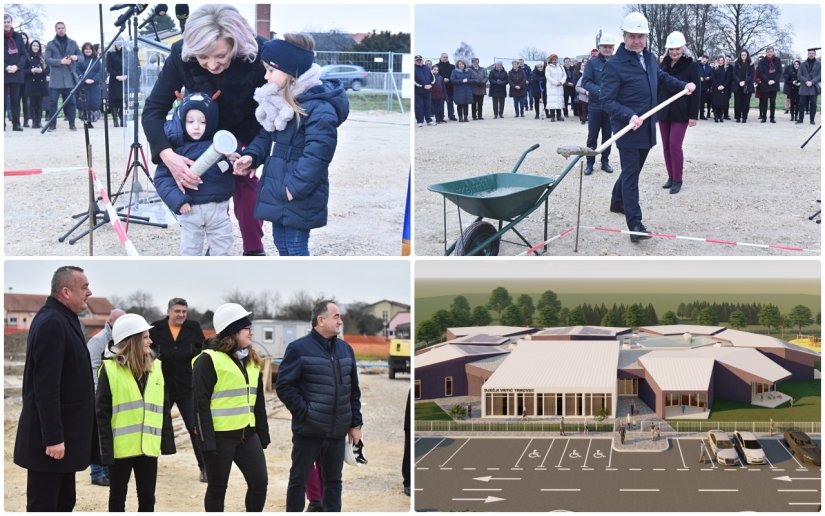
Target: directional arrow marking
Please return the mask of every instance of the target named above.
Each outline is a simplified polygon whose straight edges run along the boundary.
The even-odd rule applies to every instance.
[[[495,502],[504,501],[507,499],[489,496],[485,498],[453,498],[452,501],[480,501],[486,504]]]
[[[472,479],[484,482],[489,482],[492,480],[510,481],[521,480],[521,478],[499,478],[490,476],[487,476],[483,477],[477,477]]]
[[[796,480],[816,480],[820,482],[821,478],[807,477],[795,477],[793,478],[789,476],[784,476],[780,477],[775,477],[774,480],[777,480],[789,482]]]

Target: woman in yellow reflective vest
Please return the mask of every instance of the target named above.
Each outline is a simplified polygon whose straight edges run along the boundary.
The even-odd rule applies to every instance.
[[[207,341],[203,352],[193,360],[193,390],[198,436],[200,438],[207,476],[207,488],[204,501],[205,511],[224,511],[224,501],[232,462],[238,466],[247,482],[245,506],[247,512],[260,512],[264,507],[268,482],[266,464],[263,450],[270,442],[261,371],[263,362],[252,346],[252,322],[248,316],[252,315],[237,303],[228,303],[216,308],[213,317],[213,324],[217,335]]]
[[[108,507],[109,512],[124,512],[129,480],[134,470],[138,502],[137,511],[150,513],[154,510],[157,475],[157,458],[161,453],[167,455],[176,453],[169,404],[160,362],[154,358],[148,331],[152,327],[138,314],[124,314],[113,324],[110,348],[115,356],[104,360],[98,373],[99,377],[96,395],[96,410],[99,429],[102,464],[109,466],[110,489]]]

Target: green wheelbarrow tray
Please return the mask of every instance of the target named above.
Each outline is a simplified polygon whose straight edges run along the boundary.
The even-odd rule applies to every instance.
[[[545,191],[556,182],[556,178],[505,173],[491,174],[430,185],[428,190],[442,195],[458,206],[461,210],[478,217],[502,220],[507,220],[531,210]]]
[[[512,231],[521,242],[509,242],[531,248],[535,247],[514,227],[543,204],[544,208],[544,240],[547,240],[548,212],[548,198],[581,156],[574,156],[559,176],[537,176],[515,174],[528,153],[538,148],[538,143],[525,150],[510,173],[495,173],[429,185],[428,190],[442,195],[444,199],[444,255],[453,254],[464,256],[474,255],[497,256],[503,234]],[[447,244],[447,198],[457,206],[459,227],[461,231],[459,239],[448,248]],[[473,223],[464,228],[461,215],[462,211],[477,217]],[[485,221],[485,218],[497,220],[497,226]]]

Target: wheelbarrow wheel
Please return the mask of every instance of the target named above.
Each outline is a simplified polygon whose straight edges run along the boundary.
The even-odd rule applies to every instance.
[[[480,243],[497,233],[496,227],[486,221],[477,221],[468,226],[463,233],[463,238],[459,238],[456,243],[455,252],[455,256],[465,256],[471,251]],[[497,256],[499,251],[500,243],[500,237],[498,237],[480,251],[479,255],[484,256]]]

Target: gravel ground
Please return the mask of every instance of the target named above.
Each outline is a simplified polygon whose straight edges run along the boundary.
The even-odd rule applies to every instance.
[[[644,224],[653,232],[745,243],[780,245],[820,250],[822,228],[807,218],[818,210],[821,193],[821,132],[803,150],[799,147],[817,127],[807,124],[796,125],[781,111],[775,124],[761,124],[752,109],[747,125],[726,121],[722,124],[700,120],[697,126],[689,129],[684,145],[685,162],[684,185],[680,194],[672,195],[660,186],[667,180],[660,143],[651,150],[640,179],[640,197]],[[506,102],[504,119],[493,119],[491,101],[486,98],[485,119],[462,126],[456,122],[415,128],[415,254],[420,255],[441,255],[444,251],[444,222],[443,197],[426,189],[430,184],[512,170],[522,151],[537,142],[541,147],[528,155],[517,173],[547,176],[560,174],[568,161],[555,152],[560,145],[584,145],[588,129],[572,116],[561,123],[533,119],[533,112],[514,119],[511,99]],[[704,256],[817,256],[819,252],[803,252],[706,243],[680,239],[655,238],[633,245],[626,234],[580,229],[578,254],[575,250],[575,231],[548,244],[549,255],[588,256]],[[597,167],[593,175],[582,178],[581,226],[627,229],[623,215],[609,212],[610,194],[620,168],[615,146],[610,159],[617,173],[607,174]],[[579,195],[579,168],[578,164],[549,196],[548,238],[576,225],[577,206]],[[516,227],[533,244],[542,242],[543,233],[543,208],[538,209]],[[453,244],[460,234],[456,206],[447,201],[447,245]],[[500,255],[517,255],[526,249],[502,242]],[[461,220],[465,227],[475,219],[463,212]],[[506,240],[517,240],[513,233],[506,234]]]
[[[382,374],[366,374],[362,371],[359,376],[363,402],[365,455],[370,462],[365,466],[356,468],[345,465],[343,473],[343,510],[347,512],[409,512],[411,499],[403,494],[401,471],[404,434],[403,430],[404,408],[409,387],[409,375],[390,381],[383,370]],[[176,454],[159,458],[159,466],[155,510],[159,512],[202,512],[206,484],[199,482],[197,468],[189,439],[181,420],[176,417]],[[266,394],[272,443],[265,451],[269,480],[265,512],[283,512],[290,464],[291,436],[289,413],[272,392]],[[21,400],[19,394],[5,399],[4,442],[4,510],[12,512],[25,511],[26,470],[13,464],[13,451]],[[77,500],[76,511],[105,512],[107,507],[108,489],[91,485],[87,470],[77,474]],[[243,498],[246,488],[241,472],[233,466],[225,507],[227,512],[240,512],[244,510]],[[133,480],[130,485],[126,511],[137,511],[137,501]]]
[[[329,221],[326,227],[313,230],[310,237],[310,254],[325,256],[400,256],[408,173],[410,165],[409,148],[410,130],[408,114],[377,112],[353,112],[339,130],[338,148],[330,169],[330,188]],[[41,135],[39,131],[27,129],[22,132],[5,131],[4,168],[5,172],[29,169],[65,169],[41,174],[4,178],[5,202],[5,254],[9,256],[89,255],[88,237],[73,245],[58,242],[58,237],[75,224],[71,215],[88,209],[89,192],[83,131],[69,132],[65,121],[59,121],[58,131]],[[166,229],[130,224],[127,230],[140,255],[175,256],[179,251],[179,226],[175,223]],[[110,157],[113,193],[123,182],[131,141],[131,126],[125,130],[110,127]],[[125,253],[111,227],[103,227],[95,232],[93,254],[100,256],[119,256]],[[94,170],[103,183],[106,177],[104,128],[101,120],[90,133]],[[268,255],[277,255],[272,239],[270,223],[264,223],[264,247]],[[132,182],[131,177],[115,207],[126,206]],[[243,249],[236,222],[233,254],[240,255]],[[139,173],[142,189],[151,188],[143,173]],[[155,167],[149,163],[150,175]],[[148,145],[143,141],[144,148],[148,154]]]

